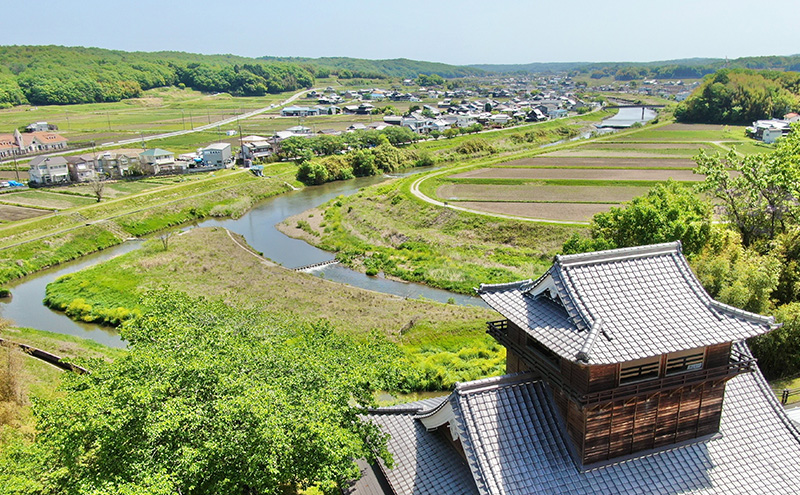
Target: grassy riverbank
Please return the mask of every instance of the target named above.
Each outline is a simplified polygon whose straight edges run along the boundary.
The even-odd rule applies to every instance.
[[[31,440],[34,434],[34,420],[31,409],[32,402],[39,400],[48,400],[60,394],[58,387],[65,372],[43,361],[26,355],[12,345],[0,346],[0,379],[3,385],[0,397],[0,453],[5,442],[11,435],[20,435]],[[46,351],[59,356],[71,362],[89,359],[113,360],[127,351],[107,347],[93,341],[76,337],[31,329],[3,326],[0,330],[0,338],[10,342],[26,344]]]
[[[61,278],[47,287],[47,305],[66,311],[73,318],[114,324],[139,310],[139,296],[147,290],[165,286],[192,295],[202,295],[210,299],[220,299],[232,306],[289,315],[300,321],[330,320],[338,330],[365,336],[376,329],[404,349],[408,373],[400,382],[404,390],[448,389],[456,382],[503,373],[505,351],[485,334],[485,322],[497,316],[490,310],[404,298],[360,289],[285,269],[257,256],[241,237],[219,228],[199,228],[171,238],[166,251],[161,241],[151,241],[141,249],[113,259],[96,266]]]
[[[186,180],[181,177],[174,178],[175,182],[99,203],[65,210],[43,217],[0,227],[0,284],[123,242],[126,238],[146,235],[174,226],[208,217],[240,216],[259,201],[286,191],[292,188],[280,174],[287,165],[282,164],[269,171],[279,173],[277,177],[269,178],[255,177],[246,170],[222,171]]]
[[[581,228],[577,226],[535,223],[494,218],[438,207],[418,200],[409,193],[409,186],[414,177],[390,184],[374,186],[349,197],[336,199],[318,209],[288,219],[278,227],[286,234],[303,239],[319,247],[337,253],[337,258],[349,266],[370,274],[384,273],[404,280],[419,282],[468,295],[481,283],[501,283],[538,276],[548,267],[565,239]]]

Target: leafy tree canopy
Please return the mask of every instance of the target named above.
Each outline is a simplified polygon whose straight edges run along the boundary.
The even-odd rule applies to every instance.
[[[699,252],[712,236],[712,210],[710,204],[698,198],[693,191],[674,181],[668,181],[652,188],[647,195],[638,197],[619,207],[612,207],[609,212],[599,213],[593,217],[590,230],[591,238],[587,239],[574,234],[564,245],[563,249],[566,254],[667,242],[682,240],[684,253],[691,254]]]
[[[676,108],[675,115],[678,121],[729,124],[751,123],[756,120],[782,116],[788,112],[800,109],[800,73],[792,72],[763,71],[759,72],[746,69],[723,69],[711,76],[707,76],[702,85],[685,101]]]
[[[285,485],[319,483],[326,486],[359,475],[353,459],[387,457],[384,436],[376,427],[359,419],[360,407],[372,404],[371,390],[384,385],[390,371],[375,363],[388,363],[391,348],[378,338],[359,343],[334,331],[327,323],[305,324],[293,318],[233,310],[222,304],[162,291],[147,296],[143,315],[125,324],[122,335],[129,341],[129,354],[111,363],[96,361],[89,363],[92,374],[68,376],[62,396],[35,405],[39,432],[31,451],[18,453],[21,464],[0,466],[4,472],[31,475],[30,466],[39,465],[39,478],[47,493],[85,494],[150,493],[190,494],[223,493],[278,493]]]
[[[707,176],[699,189],[712,195],[720,202],[722,212],[728,222],[738,230],[746,247],[758,242],[771,240],[778,234],[786,231],[788,225],[797,223],[800,204],[800,140],[799,125],[795,124],[792,133],[778,141],[776,149],[769,153],[741,157],[733,150],[722,157],[719,153],[709,156],[702,151],[695,159],[698,166],[694,172]]]

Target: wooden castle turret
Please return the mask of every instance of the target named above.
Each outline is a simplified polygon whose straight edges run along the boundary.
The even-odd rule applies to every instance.
[[[574,459],[585,468],[654,450],[701,441],[714,435],[719,429],[726,381],[738,374],[754,370],[753,358],[734,352],[731,344],[769,331],[775,320],[724,305],[711,299],[691,272],[678,243],[656,245],[558,257],[549,271],[539,279],[508,284],[482,285],[478,291],[482,298],[507,319],[489,323],[489,333],[507,348],[507,372],[532,371],[548,383],[571,444]]]

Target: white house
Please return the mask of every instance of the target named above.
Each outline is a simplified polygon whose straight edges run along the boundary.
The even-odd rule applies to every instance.
[[[146,172],[156,174],[167,172],[174,171],[176,167],[174,157],[174,153],[158,148],[153,148],[145,151],[139,154],[140,160]]]
[[[39,156],[31,160],[29,172],[30,182],[37,185],[52,184],[60,184],[69,182],[69,173],[67,160],[61,156],[51,157]]]
[[[205,166],[220,167],[229,165],[232,161],[231,145],[228,143],[214,143],[201,150],[201,157]]]

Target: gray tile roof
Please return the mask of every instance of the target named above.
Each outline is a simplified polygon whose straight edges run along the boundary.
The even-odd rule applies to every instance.
[[[427,408],[434,409],[450,397],[446,396],[413,403],[377,409],[369,414],[368,419],[379,425],[383,431],[391,435],[387,446],[393,456],[394,467],[389,469],[380,462],[380,470],[394,493],[400,495],[428,495],[451,494],[478,495],[467,465],[443,435],[433,432],[427,432],[424,426],[415,419],[416,415]],[[366,495],[379,492],[375,491],[376,481],[372,481],[369,472],[361,471],[369,476],[363,481],[357,482],[345,493],[355,495]]]
[[[480,494],[637,494],[648,493],[671,494],[784,494],[797,493],[800,488],[800,432],[789,420],[760,372],[738,375],[727,384],[719,438],[656,453],[584,472],[579,471],[568,452],[560,417],[556,411],[548,385],[523,374],[524,381],[509,381],[481,387],[479,382],[458,387],[452,398],[463,446]]]
[[[733,493],[760,494],[794,494],[800,491],[800,430],[791,422],[760,372],[741,374],[727,382],[719,436],[710,440],[645,455],[583,472],[578,469],[568,451],[568,444],[549,386],[528,374],[510,375],[461,384],[451,396],[423,402],[427,409],[419,409],[419,403],[378,410],[368,417],[392,436],[388,446],[396,461],[393,469],[383,469],[392,489],[380,491],[375,475],[365,468],[366,477],[344,492],[353,495],[367,495],[385,493],[408,494],[554,494],[676,494],[725,495]],[[468,467],[452,446],[438,433],[426,431],[418,419],[439,406],[445,399],[451,402]],[[749,355],[749,350],[741,342],[736,349]]]
[[[739,310],[714,301],[705,291],[691,271],[681,252],[679,242],[656,245],[558,257],[548,272],[536,281],[527,280],[510,284],[482,285],[478,292],[489,305],[525,331],[564,358],[589,364],[608,364],[622,362],[715,344],[737,341],[768,332],[774,319]]]

